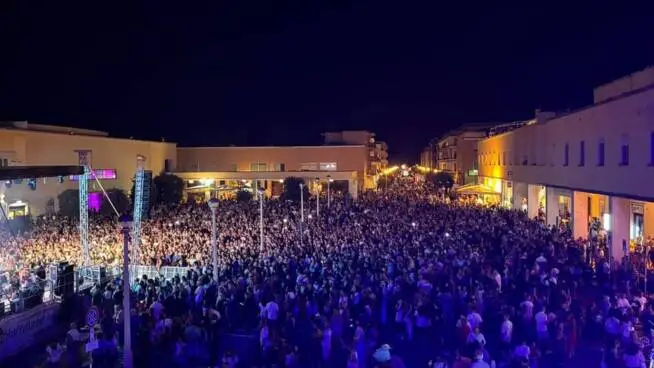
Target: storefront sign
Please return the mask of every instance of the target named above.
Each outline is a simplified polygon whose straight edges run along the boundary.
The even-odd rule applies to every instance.
[[[644,207],[643,203],[637,202],[631,202],[631,210],[633,214],[644,214]]]
[[[42,342],[43,338],[49,338],[48,334],[41,333],[53,326],[59,309],[60,304],[56,303],[44,304],[29,310],[0,320],[0,362],[10,356],[14,355],[35,344]]]

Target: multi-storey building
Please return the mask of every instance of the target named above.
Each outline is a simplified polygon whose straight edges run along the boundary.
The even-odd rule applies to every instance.
[[[362,145],[367,147],[368,151],[368,163],[366,169],[366,175],[365,188],[371,188],[375,187],[374,178],[385,170],[388,166],[388,147],[386,142],[376,140],[376,134],[368,131],[351,131],[329,132],[323,133],[324,141],[325,145]]]
[[[550,225],[569,226],[576,237],[587,238],[593,226],[601,226],[600,233],[605,234],[610,254],[616,259],[621,258],[629,245],[654,235],[654,135],[654,67],[645,70],[594,89],[594,104],[576,111],[562,114],[540,113],[532,123],[482,140],[478,143],[479,173],[482,182],[500,195],[505,206],[526,210],[531,217],[539,216]]]
[[[371,160],[371,147],[377,148],[376,144],[316,146],[282,147],[178,147],[173,143],[114,138],[105,132],[82,129],[34,124],[26,122],[0,123],[0,166],[25,166],[78,165],[80,152],[85,153],[93,173],[89,182],[89,205],[92,210],[98,210],[104,198],[101,189],[119,189],[127,192],[131,190],[139,156],[145,156],[145,170],[155,176],[162,172],[175,173],[186,182],[186,194],[197,200],[204,200],[217,196],[228,195],[238,189],[254,190],[262,187],[268,196],[278,195],[281,191],[281,182],[289,176],[303,178],[313,190],[325,190],[327,181],[336,188],[346,190],[354,197],[365,187],[365,183],[372,180],[368,174]],[[27,214],[37,215],[58,211],[58,195],[65,190],[78,188],[79,176],[66,177],[8,181],[0,185],[0,203],[10,218]],[[379,148],[385,152],[385,145]]]
[[[176,157],[176,145],[172,143],[113,138],[104,132],[82,129],[34,124],[26,122],[7,122],[0,124],[0,161],[3,166],[34,166],[79,165],[79,152],[85,152],[95,175],[89,183],[89,206],[98,210],[102,199],[100,184],[106,189],[116,188],[129,192],[137,165],[137,155],[145,156],[145,169],[154,173],[174,169]],[[58,194],[67,189],[78,188],[78,176],[32,180],[10,181],[0,184],[0,202],[10,218],[30,213],[37,215],[48,212],[53,212],[58,208],[57,199]]]
[[[451,173],[454,177],[455,183],[460,185],[464,184],[475,183],[477,178],[477,142],[487,136],[490,126],[482,125],[469,125],[447,133],[435,142],[436,152],[436,158],[435,169]]]

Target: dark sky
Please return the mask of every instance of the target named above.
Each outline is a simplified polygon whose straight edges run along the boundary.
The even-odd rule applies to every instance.
[[[384,0],[292,1],[218,0],[178,2],[134,1],[131,7],[110,6],[116,2],[89,1],[69,7],[63,2],[32,3],[15,1],[3,5],[0,20],[3,65],[0,70],[0,120],[22,120],[106,130],[115,135],[157,139],[161,137],[186,145],[277,145],[318,143],[323,130],[368,129],[390,144],[391,159],[415,161],[428,140],[462,123],[512,120],[531,117],[535,108],[561,109],[589,104],[592,87],[654,63],[654,10],[629,3],[629,9],[605,6],[603,2],[569,1],[559,8],[556,2],[523,1],[520,5],[497,2],[388,1]]]

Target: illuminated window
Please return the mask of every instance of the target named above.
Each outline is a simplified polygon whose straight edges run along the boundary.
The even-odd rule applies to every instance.
[[[92,173],[90,173],[88,179],[91,180],[95,180],[96,178],[99,180],[113,180],[117,179],[117,171],[114,169],[94,169]],[[79,181],[79,175],[71,175],[68,180],[75,181]]]
[[[268,171],[268,165],[265,163],[251,163],[250,166],[250,171],[259,172],[263,172]]]
[[[329,162],[325,163],[320,163],[319,168],[320,171],[336,171],[337,169],[337,164],[334,162]]]
[[[579,150],[579,166],[584,166],[585,164],[585,141],[581,141],[580,143]]]
[[[318,164],[314,162],[311,162],[307,163],[301,163],[300,166],[300,171],[317,171],[318,167]]]
[[[568,166],[569,164],[569,145],[566,143],[564,147],[564,155],[563,166]]]
[[[604,166],[605,162],[605,143],[603,139],[601,139],[598,144],[598,159],[597,166]]]

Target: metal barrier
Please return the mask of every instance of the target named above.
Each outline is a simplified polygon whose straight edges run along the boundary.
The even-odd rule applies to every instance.
[[[76,285],[81,285],[82,290],[95,284],[107,282],[113,280],[122,276],[122,266],[116,266],[104,267],[102,266],[89,266],[76,269]],[[170,279],[177,275],[184,276],[190,268],[188,267],[166,266],[160,267],[141,265],[134,265],[129,267],[130,277],[130,283],[134,283],[137,279],[141,279],[144,275],[151,279],[158,278]]]

